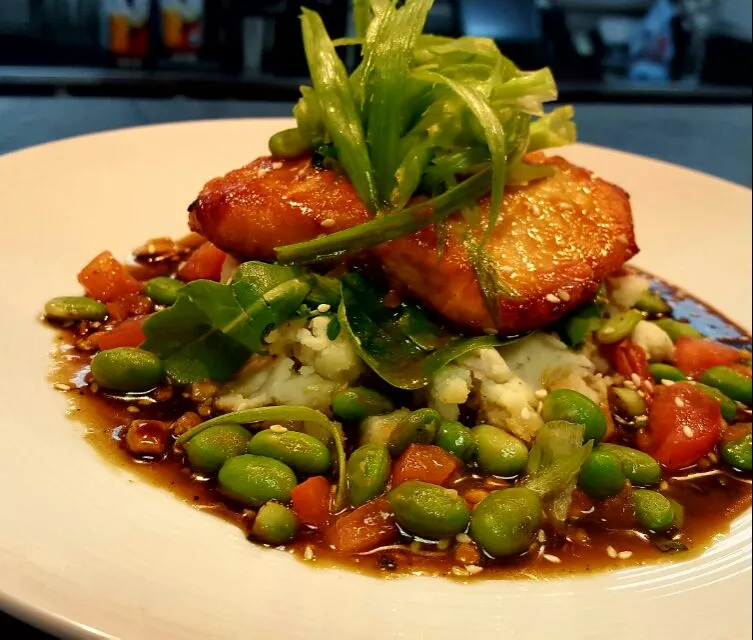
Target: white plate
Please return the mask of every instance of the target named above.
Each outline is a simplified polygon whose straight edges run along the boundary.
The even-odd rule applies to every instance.
[[[286,121],[240,120],[149,127],[89,136],[38,147],[0,158],[0,204],[6,232],[0,259],[3,329],[0,340],[4,384],[0,390],[0,607],[56,633],[74,637],[117,637],[133,639],[284,638],[589,638],[735,639],[748,637],[751,626],[751,515],[747,512],[704,556],[688,561],[550,581],[478,581],[468,586],[441,579],[417,578],[382,580],[342,570],[309,567],[283,553],[265,551],[248,544],[235,526],[186,506],[167,492],[134,480],[128,472],[107,464],[85,442],[79,425],[63,418],[67,401],[46,382],[52,333],[36,321],[45,300],[78,289],[74,273],[96,253],[106,248],[123,257],[146,237],[185,232],[186,207],[206,180],[263,154],[269,134],[287,125]],[[635,263],[694,292],[751,330],[751,191],[726,182],[664,163],[580,144],[562,153],[624,187],[632,196],[641,253]]]

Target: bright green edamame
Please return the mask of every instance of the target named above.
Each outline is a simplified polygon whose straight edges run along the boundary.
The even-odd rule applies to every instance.
[[[476,445],[470,429],[457,421],[451,420],[446,420],[441,423],[434,441],[434,444],[454,455],[464,462],[470,461],[473,457]]]
[[[723,393],[718,389],[701,383],[696,383],[695,387],[714,399],[719,403],[722,415],[725,421],[732,422],[737,418],[737,407],[734,401]]]
[[[61,322],[83,320],[96,321],[100,321],[105,319],[107,315],[107,309],[104,304],[94,299],[83,296],[60,296],[49,300],[45,305],[44,309],[45,317],[49,320]]]
[[[600,444],[597,449],[599,451],[604,451],[613,455],[619,459],[621,463],[628,480],[634,485],[645,486],[649,486],[657,484],[661,481],[661,467],[657,461],[650,455],[639,450],[624,446],[612,444]]]
[[[146,282],[144,286],[144,291],[149,298],[154,302],[161,305],[169,306],[175,303],[179,292],[185,284],[173,278],[167,277],[156,277]]]
[[[378,392],[364,387],[355,387],[336,393],[332,401],[332,409],[335,415],[342,420],[355,422],[363,420],[370,416],[388,413],[394,410],[394,406],[390,399]]]
[[[606,417],[598,405],[589,398],[575,391],[568,389],[558,389],[551,392],[543,401],[542,416],[546,421],[562,420],[585,426],[584,440],[591,440],[600,441],[606,433],[607,427]]]
[[[300,473],[307,475],[316,475],[325,473],[329,470],[331,462],[331,454],[325,445],[319,440],[309,434],[288,430],[276,430],[271,428],[260,431],[251,438],[247,446],[247,453],[259,456],[264,456],[278,460]]]
[[[219,491],[227,497],[248,506],[256,508],[271,500],[283,503],[289,502],[292,489],[297,485],[297,479],[292,469],[280,461],[266,457],[248,454],[230,458],[222,465],[217,478]]]
[[[607,319],[597,331],[596,336],[598,341],[603,344],[608,344],[617,342],[630,335],[635,327],[643,318],[643,313],[634,309],[630,309]]]
[[[753,381],[752,379],[729,368],[724,366],[716,366],[708,369],[701,375],[699,381],[705,384],[718,389],[730,398],[749,406],[753,405]]]
[[[644,489],[635,489],[633,492],[633,503],[636,517],[639,523],[647,529],[652,531],[661,532],[671,529],[675,522],[675,510],[670,500],[658,492]]]
[[[621,462],[618,457],[607,451],[598,449],[591,452],[582,465],[578,479],[578,485],[590,498],[601,499],[617,495],[622,492],[626,482],[626,475]]]
[[[660,383],[664,380],[669,380],[674,382],[685,381],[687,378],[684,373],[677,368],[671,365],[663,363],[651,363],[649,366],[649,370],[655,382]]]
[[[382,493],[385,489],[391,468],[391,460],[386,445],[372,443],[361,446],[352,453],[347,463],[347,473],[350,503],[355,507],[362,505]]]
[[[634,418],[646,414],[647,407],[645,401],[637,391],[623,387],[614,386],[609,389],[610,408],[621,417]]]
[[[523,442],[502,429],[489,425],[478,425],[471,430],[476,447],[474,455],[480,470],[484,473],[508,477],[516,475],[522,472],[528,460],[528,450]]]
[[[193,471],[208,474],[213,474],[219,471],[226,460],[244,453],[251,435],[246,429],[239,425],[230,424],[211,427],[199,433],[188,441],[184,446],[188,463]]]
[[[457,491],[421,481],[405,481],[388,493],[388,498],[398,524],[409,533],[431,539],[454,536],[465,530],[470,516],[468,507]]]
[[[665,318],[654,321],[654,323],[667,333],[674,342],[680,337],[702,337],[702,334],[687,323],[668,318]]]
[[[412,412],[400,421],[390,434],[388,444],[390,454],[394,457],[400,456],[411,443],[432,443],[435,437],[441,421],[441,417],[438,412],[432,409],[424,408]]]
[[[258,511],[251,530],[251,535],[262,542],[272,545],[282,545],[294,539],[300,525],[300,521],[292,510],[275,502],[267,502]]]
[[[278,158],[293,158],[301,155],[309,150],[310,146],[302,137],[297,127],[276,132],[269,140],[269,148],[272,155]]]
[[[751,432],[749,432],[741,438],[723,443],[720,448],[720,453],[724,462],[730,466],[738,470],[750,472],[753,468],[752,436]]]
[[[164,369],[162,363],[158,357],[150,352],[141,349],[130,347],[118,347],[97,353],[91,361],[91,373],[94,381],[103,387],[112,390],[128,392],[141,392],[150,390],[160,383],[164,375]]]
[[[648,289],[643,292],[635,303],[635,307],[640,310],[652,314],[662,314],[670,312],[671,308],[663,298],[656,292],[650,289]]]
[[[530,489],[518,487],[494,491],[479,503],[472,513],[469,534],[487,553],[495,557],[503,557],[523,553],[530,547],[543,520],[542,504],[538,495]]]

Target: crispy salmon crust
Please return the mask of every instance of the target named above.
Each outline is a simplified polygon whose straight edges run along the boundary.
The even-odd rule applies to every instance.
[[[486,245],[487,262],[501,281],[514,289],[517,296],[498,296],[496,314],[489,313],[465,247],[465,228],[459,215],[452,216],[443,252],[438,246],[436,229],[430,226],[372,249],[387,273],[423,303],[458,325],[478,331],[494,329],[508,336],[547,326],[592,297],[604,277],[618,269],[639,250],[635,243],[629,197],[623,190],[560,158],[536,153],[527,157],[529,162],[553,165],[553,176],[506,190],[501,217]],[[307,158],[284,162],[263,158],[208,183],[190,209],[190,227],[240,259],[274,259],[276,246],[298,242],[353,226],[370,218],[348,181],[334,172],[315,169]],[[489,211],[489,197],[479,200],[482,217]]]

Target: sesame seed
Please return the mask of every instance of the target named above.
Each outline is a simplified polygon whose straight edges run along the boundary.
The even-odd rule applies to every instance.
[[[69,391],[71,390],[71,386],[67,384],[61,383],[56,383],[52,386],[57,390],[62,391]]]
[[[560,299],[566,302],[570,300],[570,295],[567,291],[563,290],[558,290],[558,295]]]
[[[536,410],[538,414],[542,413],[544,405],[542,401],[539,401],[537,404]]]
[[[693,430],[687,425],[683,427],[683,434],[689,439],[693,439],[694,435],[694,434]]]
[[[685,406],[685,402],[680,397],[676,397],[674,400],[675,405],[679,408],[683,408]]]
[[[529,408],[528,407],[524,407],[521,411],[520,415],[523,420],[529,420],[531,417],[531,412]]]
[[[94,382],[90,384],[90,389],[92,393],[97,393],[99,389],[99,387],[98,383]]]
[[[717,455],[713,452],[708,453],[708,460],[714,464],[718,463],[719,459]]]
[[[617,558],[621,560],[626,560],[632,557],[633,553],[632,551],[626,550],[627,551],[622,551],[617,554]]]
[[[437,544],[437,549],[440,550],[445,550],[449,548],[451,540],[448,538],[442,538]]]
[[[550,554],[546,553],[542,555],[542,558],[547,561],[554,564],[558,564],[562,562],[560,558],[557,556]]]
[[[314,551],[312,547],[310,546],[306,546],[304,550],[304,559],[308,561],[313,560],[315,557]]]
[[[336,223],[336,221],[335,220],[331,218],[327,218],[320,223],[322,227],[329,228],[333,227]]]
[[[454,489],[448,488],[446,488],[445,491],[447,495],[451,497],[455,497],[458,496],[458,491]]]
[[[551,303],[556,304],[560,302],[561,302],[560,298],[555,295],[550,293],[546,295],[546,300]]]
[[[276,170],[282,168],[283,164],[282,162],[272,162],[272,168]]]
[[[660,491],[667,491],[669,488],[669,483],[667,482],[668,481],[662,480],[659,486]]]
[[[637,393],[639,397],[644,398],[646,397],[646,395],[644,391],[640,390],[638,390]]]
[[[617,558],[618,554],[616,550],[613,546],[609,545],[606,549],[607,554],[610,558],[615,559]]]
[[[501,270],[508,273],[512,272],[514,270],[513,267],[512,267],[508,265],[504,265],[500,267],[500,271]]]
[[[615,332],[615,328],[613,327],[605,327],[602,332],[603,334],[607,335],[611,334]]]
[[[465,565],[465,569],[468,573],[470,575],[475,575],[483,571],[483,567],[476,565]]]
[[[455,536],[456,541],[459,543],[464,543],[466,544],[471,543],[472,540],[468,534],[464,533],[460,533]]]
[[[653,393],[654,391],[654,386],[651,381],[647,380],[644,381],[644,386],[649,393]]]
[[[546,542],[547,538],[546,533],[543,529],[540,529],[537,534],[537,538],[540,543],[542,543]]]
[[[451,572],[453,575],[460,576],[465,576],[469,575],[468,571],[463,567],[458,566],[454,566],[451,568]]]
[[[282,425],[278,424],[274,424],[269,427],[269,430],[276,433],[283,433],[288,431],[288,429]]]
[[[331,310],[331,305],[324,303],[318,305],[317,310],[321,313],[325,313]]]
[[[137,413],[140,411],[139,407],[134,405],[131,405],[127,407],[127,411],[131,413]]]
[[[636,425],[637,424],[644,424],[648,422],[648,416],[644,415],[640,415],[635,418]]]
[[[671,386],[675,384],[675,382],[671,380],[667,379],[662,379],[661,382],[662,385],[667,386]]]
[[[642,381],[640,377],[636,373],[632,373],[631,375],[631,379],[633,383],[637,386],[640,386]]]
[[[547,389],[542,388],[535,391],[534,394],[537,399],[542,400],[547,397],[548,393]]]
[[[624,381],[623,386],[626,388],[634,390],[636,389],[636,385],[631,381],[628,380]]]

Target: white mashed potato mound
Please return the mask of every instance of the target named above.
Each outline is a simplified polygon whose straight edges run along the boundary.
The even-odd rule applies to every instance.
[[[637,324],[632,333],[631,338],[634,344],[641,347],[646,353],[649,360],[659,362],[669,362],[673,361],[675,352],[675,347],[671,338],[664,330],[654,323],[643,320]]]
[[[460,412],[459,405],[466,403],[472,390],[472,375],[469,368],[451,364],[441,369],[433,378],[429,389],[430,407],[438,411],[445,420],[457,420]]]
[[[334,341],[327,338],[326,331],[330,318],[319,315],[308,321],[296,320],[285,323],[270,333],[266,340],[269,345],[270,356],[252,358],[249,362],[223,390],[215,402],[218,410],[230,412],[265,406],[284,405],[301,405],[328,412],[330,408],[333,395],[357,378],[363,370],[363,365],[351,343],[342,333]]]
[[[623,309],[628,309],[633,307],[643,293],[649,289],[650,283],[646,278],[635,274],[629,274],[624,276],[616,277],[609,279],[611,301],[617,306]]]

